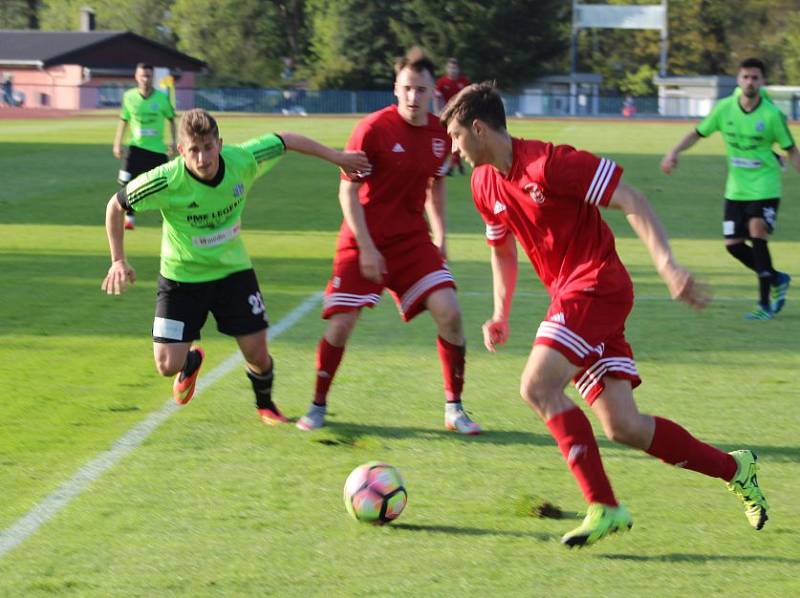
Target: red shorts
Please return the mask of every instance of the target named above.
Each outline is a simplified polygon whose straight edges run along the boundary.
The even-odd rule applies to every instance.
[[[630,380],[634,388],[641,384],[631,348],[624,336],[624,323],[633,305],[633,295],[625,293],[614,297],[597,297],[585,294],[574,294],[564,297],[555,297],[550,306],[545,320],[540,324],[534,343],[549,346],[560,352],[572,363],[582,369],[573,379],[576,388],[590,406],[604,388],[603,377],[607,375]]]
[[[359,253],[357,248],[338,249],[334,259],[333,272],[325,291],[322,317],[327,320],[331,315],[359,309],[363,307],[374,307],[379,301],[384,288],[388,288],[396,303],[403,321],[409,321],[425,309],[425,299],[434,291],[441,288],[455,288],[455,282],[438,249],[427,236],[410,238],[379,249],[388,267],[383,284],[378,284],[364,278],[361,274],[358,261]]]

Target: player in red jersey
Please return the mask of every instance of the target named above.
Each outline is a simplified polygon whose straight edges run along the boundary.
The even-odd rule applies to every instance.
[[[470,84],[469,79],[460,72],[460,67],[458,61],[455,57],[450,57],[446,64],[446,74],[436,81],[435,102],[437,105],[435,112],[439,113],[450,99]],[[457,167],[461,175],[464,174],[464,169],[458,154],[451,155],[451,168],[448,174],[452,171],[452,168]]]
[[[475,205],[485,222],[487,238],[491,247],[495,305],[493,316],[483,326],[485,348],[492,352],[509,338],[509,315],[517,277],[517,241],[522,247],[551,296],[551,303],[545,319],[540,325],[521,381],[521,396],[547,424],[590,506],[582,525],[561,538],[567,546],[589,545],[610,533],[629,530],[633,522],[628,510],[617,502],[606,474],[588,417],[563,392],[570,379],[601,422],[609,439],[644,451],[668,463],[724,480],[745,504],[747,518],[757,530],[767,521],[767,503],[757,484],[755,454],[746,449],[728,454],[700,441],[674,421],[639,413],[631,390],[641,382],[624,330],[626,318],[633,305],[633,284],[615,249],[614,235],[601,216],[598,207],[620,209],[649,252],[672,297],[700,309],[711,299],[707,289],[675,261],[663,228],[644,195],[621,180],[622,168],[613,161],[567,146],[513,138],[507,133],[505,113],[500,96],[490,82],[467,87],[447,105],[441,117],[452,139],[454,149],[473,165],[472,188]]]
[[[413,48],[395,64],[395,94],[399,103],[367,116],[356,125],[346,148],[365,152],[371,165],[370,170],[352,178],[342,174],[339,195],[344,217],[338,240],[332,275],[325,292],[323,316],[329,323],[317,351],[317,377],[314,398],[309,410],[296,424],[302,430],[313,430],[324,425],[328,390],[343,355],[345,346],[363,307],[377,305],[384,288],[388,288],[396,302],[403,320],[408,321],[424,310],[429,310],[438,328],[437,342],[445,386],[445,427],[471,436],[480,433],[480,427],[464,412],[461,401],[465,360],[465,345],[460,308],[456,298],[454,280],[446,265],[445,230],[446,186],[443,178],[448,166],[449,140],[443,127],[429,110],[434,88],[433,64],[420,48]]]

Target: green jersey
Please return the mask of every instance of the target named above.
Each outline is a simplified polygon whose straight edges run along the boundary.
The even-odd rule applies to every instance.
[[[173,119],[176,115],[168,97],[165,93],[154,89],[148,97],[144,98],[136,87],[125,92],[119,117],[130,125],[130,136],[129,145],[138,147],[152,152],[166,154],[166,146],[164,142],[164,125],[165,119]]]
[[[724,198],[732,200],[760,200],[781,197],[781,165],[772,150],[774,143],[786,151],[796,145],[786,122],[786,117],[773,103],[762,96],[756,108],[749,112],[744,111],[738,101],[740,94],[734,94],[718,102],[708,116],[697,126],[696,131],[700,136],[705,137],[719,130],[722,134],[727,148],[728,162],[728,173]]]
[[[118,192],[117,199],[124,208],[139,212],[149,210],[160,210],[163,217],[160,272],[165,278],[182,282],[203,282],[222,279],[233,273],[251,268],[251,262],[240,235],[241,217],[248,193],[256,179],[274,166],[286,150],[283,141],[278,135],[270,134],[237,145],[224,145],[220,153],[219,170],[213,180],[201,181],[188,170],[181,156],[139,176]]]

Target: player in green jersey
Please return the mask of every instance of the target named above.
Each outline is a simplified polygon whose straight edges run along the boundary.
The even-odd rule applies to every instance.
[[[252,265],[240,235],[241,217],[249,191],[257,178],[272,168],[288,149],[330,161],[350,174],[369,169],[369,163],[363,152],[339,152],[301,135],[291,133],[269,134],[235,145],[223,145],[215,120],[205,110],[196,109],[185,112],[180,122],[178,144],[179,157],[134,179],[109,200],[106,211],[106,227],[112,263],[100,288],[109,294],[121,294],[135,279],[135,272],[125,257],[123,217],[126,211],[160,210],[163,220],[160,272],[153,332],[155,362],[158,373],[174,377],[173,396],[180,405],[191,400],[204,352],[191,344],[198,339],[209,312],[213,314],[220,332],[235,337],[246,362],[247,372],[255,393],[258,412],[265,424],[286,423],[286,419],[272,401],[273,361],[268,350],[266,329],[268,324],[264,303]]]
[[[775,226],[782,187],[782,160],[772,149],[775,144],[785,151],[795,168],[800,172],[800,155],[782,112],[762,92],[766,73],[763,61],[750,57],[740,63],[737,78],[738,88],[734,94],[719,101],[708,116],[665,155],[660,166],[667,175],[677,167],[679,154],[694,145],[698,140],[718,131],[722,133],[727,149],[728,165],[723,226],[726,248],[730,254],[757,274],[759,283],[759,297],[756,309],[745,316],[749,320],[770,320],[783,308],[791,279],[789,275],[773,268],[767,241]]]
[[[118,183],[123,186],[141,174],[165,162],[176,153],[175,142],[176,142],[174,121],[175,113],[168,95],[153,88],[153,66],[145,63],[139,63],[136,67],[134,77],[138,87],[129,90],[124,94],[120,113],[120,121],[117,128],[112,150],[115,157],[123,160],[118,176]],[[164,142],[164,122],[169,120],[172,143],[168,148]],[[125,228],[131,230],[135,227],[133,212],[128,212],[125,221]],[[130,128],[130,137],[127,152],[123,152],[122,145],[128,125]]]

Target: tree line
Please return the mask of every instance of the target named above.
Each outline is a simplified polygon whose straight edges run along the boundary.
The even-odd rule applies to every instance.
[[[0,4],[0,29],[78,30],[81,6],[92,6],[98,30],[130,30],[201,59],[210,65],[204,83],[208,85],[280,86],[305,85],[313,89],[386,89],[392,82],[391,61],[411,44],[423,45],[441,65],[448,56],[457,56],[465,73],[474,80],[494,79],[506,90],[518,89],[540,75],[568,72],[572,2],[566,0],[92,0],[3,0]],[[725,0],[670,0],[668,10],[669,32],[668,75],[734,74],[739,60],[752,55],[762,58],[769,65],[769,81],[778,84],[800,84],[800,0],[762,0],[742,3]],[[654,92],[652,78],[657,72],[659,56],[658,31],[592,29],[579,32],[577,70],[603,74],[605,91],[646,95]],[[611,4],[653,3],[653,0],[609,0]]]

